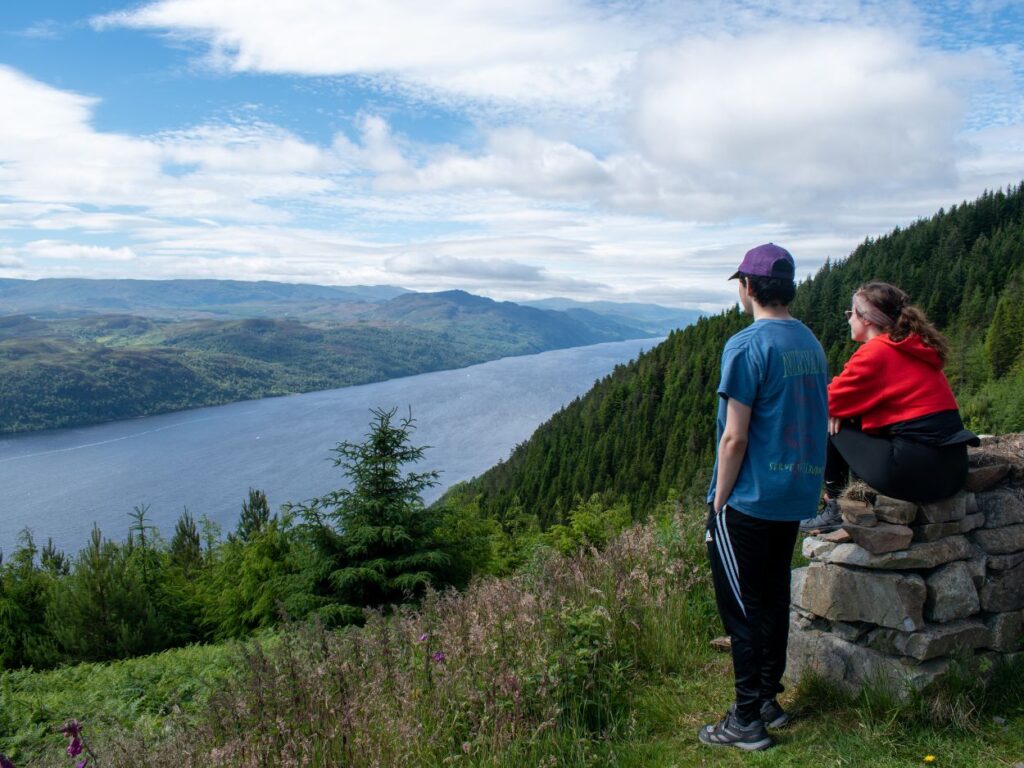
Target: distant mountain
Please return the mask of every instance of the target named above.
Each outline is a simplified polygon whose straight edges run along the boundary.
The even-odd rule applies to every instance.
[[[386,301],[405,293],[405,289],[393,286],[327,286],[260,281],[208,280],[190,280],[72,279],[61,278],[34,280],[0,279],[0,314],[31,314],[40,317],[76,316],[85,313],[125,313],[158,317],[249,316],[349,317],[354,313],[352,307]]]
[[[704,314],[700,311],[666,307],[654,304],[599,301],[582,302],[566,298],[558,297],[533,301],[521,302],[522,305],[544,309],[563,311],[570,314],[580,310],[593,312],[622,324],[640,328],[653,335],[666,335],[673,330],[685,327],[691,324]]]
[[[157,311],[148,317],[135,314],[88,314],[82,294],[74,295],[63,308],[69,314],[72,301],[78,301],[77,317],[51,311],[0,317],[0,433],[79,425],[253,398],[361,384],[430,371],[466,366],[500,357],[649,336],[647,332],[583,310],[568,313],[524,307],[455,291],[430,294],[402,293],[380,303],[350,302],[351,317],[342,323],[336,318],[305,320],[289,317],[197,318],[185,303],[187,293],[223,310],[235,298],[234,309],[272,306],[259,301],[282,296],[297,315],[307,310],[295,297],[335,301],[339,293],[318,291],[316,286],[282,286],[278,284],[191,284],[178,293],[175,285],[121,286],[110,280],[105,292],[90,284],[93,307],[110,302],[118,293]],[[167,309],[172,302],[180,302],[184,319],[167,319]],[[26,289],[7,280],[8,293]]]
[[[650,331],[586,311],[562,312],[523,306],[512,302],[499,302],[458,290],[433,293],[407,293],[360,314],[361,320],[407,325],[444,334],[457,333],[457,337],[482,349],[497,345],[509,345],[522,353],[651,336]]]

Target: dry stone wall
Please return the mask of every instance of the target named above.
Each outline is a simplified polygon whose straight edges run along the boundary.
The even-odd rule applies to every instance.
[[[791,625],[787,676],[792,683],[810,671],[854,691],[868,684],[889,684],[898,693],[925,686],[946,672],[953,657],[982,654],[993,657],[1024,652],[1024,434],[984,438],[981,448],[971,449],[967,489],[953,497],[929,504],[916,504],[882,496],[862,484],[851,487],[840,503],[845,524],[833,534],[805,537],[801,547],[810,564],[793,571]]]

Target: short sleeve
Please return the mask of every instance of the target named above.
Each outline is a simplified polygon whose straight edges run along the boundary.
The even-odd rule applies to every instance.
[[[734,399],[743,404],[752,407],[757,395],[760,377],[748,346],[744,345],[731,348],[726,348],[723,352],[721,368],[721,378],[718,390],[719,395],[726,398]]]

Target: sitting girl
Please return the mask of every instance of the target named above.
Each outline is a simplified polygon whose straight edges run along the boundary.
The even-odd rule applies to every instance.
[[[829,532],[843,524],[836,500],[847,484],[850,470],[883,495],[915,502],[927,502],[951,496],[963,487],[967,472],[967,444],[979,445],[978,437],[964,428],[956,401],[942,369],[949,350],[945,339],[901,289],[887,283],[874,282],[863,285],[853,296],[852,308],[846,312],[853,340],[862,343],[828,387],[830,436],[825,469],[825,502],[822,514],[801,523],[801,531]]]

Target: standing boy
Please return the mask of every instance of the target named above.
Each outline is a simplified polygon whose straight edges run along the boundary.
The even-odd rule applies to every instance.
[[[776,701],[785,667],[789,625],[790,563],[800,521],[814,514],[820,495],[827,440],[827,364],[821,345],[809,329],[789,314],[788,306],[795,293],[793,258],[787,250],[770,243],[748,250],[737,272],[739,301],[755,322],[729,339],[722,354],[717,425],[718,444],[715,466],[708,495],[709,517],[706,536],[719,614],[731,639],[736,701],[721,721],[701,728],[698,738],[706,744],[735,746],[747,750],[761,750],[772,744],[765,727],[782,727],[789,718]]]

